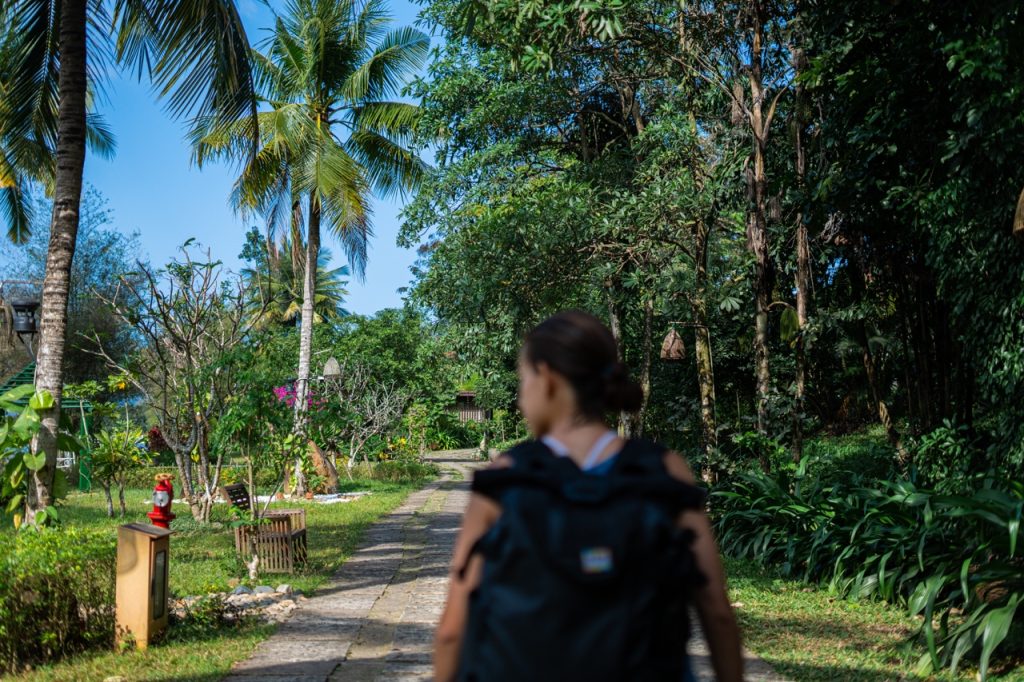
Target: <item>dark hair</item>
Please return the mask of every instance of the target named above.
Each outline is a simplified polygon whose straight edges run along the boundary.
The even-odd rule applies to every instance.
[[[584,417],[600,419],[610,412],[635,412],[640,409],[643,399],[643,391],[639,384],[630,378],[628,369],[618,358],[617,344],[610,330],[597,318],[586,312],[573,310],[559,313],[543,321],[526,336],[523,349],[524,359],[535,367],[544,364],[567,379],[575,392],[580,410]]]

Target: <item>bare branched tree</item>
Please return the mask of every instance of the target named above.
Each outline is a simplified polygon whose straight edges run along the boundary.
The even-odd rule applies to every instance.
[[[326,392],[344,416],[344,434],[349,444],[349,452],[346,464],[346,471],[351,480],[353,466],[358,462],[361,454],[365,457],[364,447],[373,437],[385,434],[398,423],[408,402],[408,395],[392,383],[380,382],[365,365],[351,364],[341,368],[340,378],[331,380]]]
[[[230,359],[231,350],[245,338],[251,317],[246,307],[249,298],[241,277],[223,277],[222,263],[212,260],[208,250],[203,260],[196,260],[188,242],[181,248],[182,256],[160,271],[140,262],[134,277],[123,276],[112,297],[96,293],[140,338],[142,349],[126,361],[115,360],[104,348],[102,340],[95,336],[96,353],[135,387],[158,420],[162,434],[175,456],[183,497],[197,521],[206,522],[219,485],[223,453],[211,454],[209,444],[211,423],[224,407],[224,399],[231,394],[235,383],[235,370]]]

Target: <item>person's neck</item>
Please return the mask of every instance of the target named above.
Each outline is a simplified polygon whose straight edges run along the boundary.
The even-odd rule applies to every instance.
[[[605,423],[598,421],[580,422],[576,420],[567,418],[555,422],[544,435],[553,438],[566,447],[572,459],[581,465],[596,441],[611,429]]]

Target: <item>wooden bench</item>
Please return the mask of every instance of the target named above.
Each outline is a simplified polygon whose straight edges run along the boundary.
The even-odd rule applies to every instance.
[[[220,489],[221,494],[225,501],[229,502],[235,507],[245,512],[253,511],[252,502],[247,486],[243,483],[237,483],[223,486]]]
[[[252,550],[250,544],[255,534],[256,550],[260,558],[260,570],[269,573],[294,573],[296,568],[305,564],[307,560],[307,533],[305,509],[270,509],[262,516],[258,525],[235,527],[235,549],[243,559],[249,558]],[[244,483],[222,486],[221,494],[237,508],[249,512],[252,508],[252,499]]]

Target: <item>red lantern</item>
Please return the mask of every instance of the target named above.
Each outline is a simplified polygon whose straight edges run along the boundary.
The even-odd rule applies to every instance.
[[[169,530],[169,524],[176,516],[171,511],[174,493],[171,481],[173,475],[164,473],[155,475],[156,483],[153,494],[153,511],[147,514],[153,525]]]

